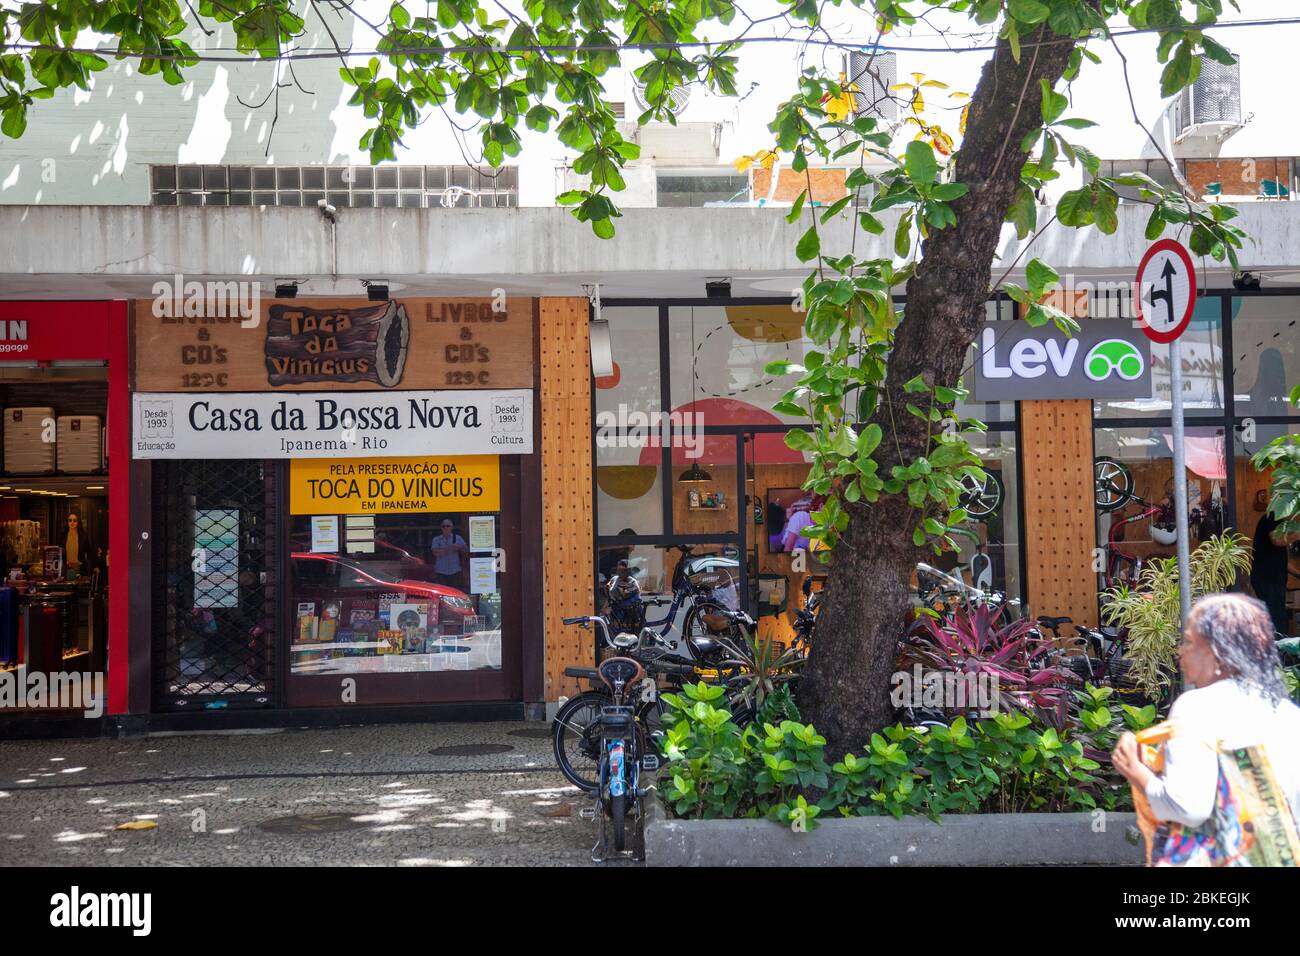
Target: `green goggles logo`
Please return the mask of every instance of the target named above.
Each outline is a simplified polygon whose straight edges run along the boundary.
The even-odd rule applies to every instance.
[[[1117,373],[1119,377],[1127,381],[1132,381],[1140,378],[1144,370],[1144,362],[1140,352],[1133,344],[1121,339],[1108,339],[1100,342],[1089,351],[1084,362],[1084,370],[1089,379],[1096,381],[1102,381]]]

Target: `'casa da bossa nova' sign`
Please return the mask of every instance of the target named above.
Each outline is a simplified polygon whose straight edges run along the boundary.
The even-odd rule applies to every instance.
[[[986,321],[975,343],[974,376],[974,400],[981,402],[1035,399],[1149,398],[1152,394],[1150,344],[1140,329],[1128,320],[1082,319],[1079,331],[1069,336],[1051,324],[1035,328],[1022,321]]]
[[[533,446],[531,392],[527,390],[447,390],[443,391],[253,393],[136,393],[133,400],[133,456],[138,459],[281,459],[428,455],[532,454]]]

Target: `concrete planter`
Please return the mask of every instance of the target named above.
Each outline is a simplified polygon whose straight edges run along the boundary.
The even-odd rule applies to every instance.
[[[781,866],[1102,865],[1130,866],[1142,863],[1142,850],[1130,842],[1125,832],[1136,822],[1133,813],[1106,813],[1103,831],[1096,832],[1101,823],[1090,813],[945,815],[938,825],[927,818],[858,817],[825,819],[817,829],[799,835],[769,820],[670,820],[660,799],[650,798],[645,828],[646,863],[651,866]]]

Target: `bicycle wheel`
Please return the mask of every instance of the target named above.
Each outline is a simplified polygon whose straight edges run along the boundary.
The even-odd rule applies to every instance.
[[[594,691],[587,691],[570,699],[557,711],[552,728],[553,750],[557,764],[565,778],[585,792],[593,792],[599,788],[600,742],[597,733],[602,707],[609,705],[609,695]]]
[[[1102,456],[1095,459],[1094,466],[1095,500],[1096,507],[1104,513],[1115,511],[1125,506],[1131,500],[1134,487],[1134,479],[1131,471],[1126,465],[1107,456]]]
[[[623,852],[625,848],[626,810],[626,795],[611,796],[610,803],[610,815],[614,841],[614,847],[616,851]]]
[[[976,521],[982,521],[996,514],[1002,505],[1005,495],[1004,487],[999,477],[993,472],[986,471],[983,481],[968,476],[961,479],[962,490],[958,505],[965,510],[969,518]]]
[[[727,652],[719,638],[725,638],[732,641],[743,640],[738,626],[725,616],[729,610],[716,601],[703,600],[693,604],[683,625],[683,636],[692,659],[698,664],[707,668],[715,668],[727,658]]]

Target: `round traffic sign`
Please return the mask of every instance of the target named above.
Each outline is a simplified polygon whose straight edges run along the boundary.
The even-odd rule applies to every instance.
[[[1179,337],[1187,328],[1193,312],[1197,295],[1195,270],[1191,256],[1185,247],[1174,239],[1162,239],[1149,248],[1138,267],[1136,278],[1136,312],[1141,328],[1148,338],[1157,343],[1168,343]]]

